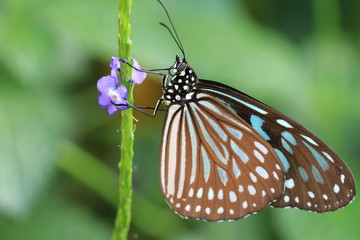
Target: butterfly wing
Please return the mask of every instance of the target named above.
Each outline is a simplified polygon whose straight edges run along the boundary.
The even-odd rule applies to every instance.
[[[318,212],[325,212],[337,210],[351,202],[355,195],[355,184],[354,179],[349,169],[339,156],[323,142],[311,132],[295,121],[281,113],[255,99],[239,91],[219,83],[205,80],[201,80],[198,87],[203,92],[211,95],[218,100],[224,103],[230,109],[248,123],[254,129],[272,146],[282,163],[286,178],[285,183],[285,189],[283,195],[271,204],[273,207],[294,207],[306,210]]]
[[[171,208],[183,217],[201,219],[211,221],[238,219],[259,211],[281,195],[283,191],[284,176],[280,161],[271,146],[241,118],[230,110],[225,105],[208,94],[194,94],[193,99],[181,105],[176,104],[170,105],[165,119],[160,156],[160,179],[162,192]]]

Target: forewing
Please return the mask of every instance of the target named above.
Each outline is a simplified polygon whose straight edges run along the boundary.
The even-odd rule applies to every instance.
[[[324,212],[333,211],[347,205],[355,197],[355,184],[354,179],[349,169],[339,156],[322,141],[308,130],[295,121],[281,113],[255,99],[227,86],[214,82],[202,80],[199,85],[199,89],[213,96],[224,103],[230,109],[253,127],[263,138],[269,142],[275,151],[282,163],[284,171],[286,177],[284,194],[277,200],[270,204],[275,207],[295,207],[311,211],[320,212]]]
[[[211,221],[238,219],[260,210],[282,194],[283,188],[284,176],[280,161],[271,146],[243,120],[227,108],[224,104],[207,94],[198,94],[193,101],[189,101],[182,106],[178,105],[171,105],[166,116],[162,140],[160,163],[160,179],[162,191],[169,205],[179,214],[183,217],[201,219]]]

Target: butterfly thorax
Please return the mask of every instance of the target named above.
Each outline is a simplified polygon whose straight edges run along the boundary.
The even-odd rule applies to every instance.
[[[191,98],[193,90],[196,89],[196,84],[198,79],[195,73],[192,68],[187,65],[185,59],[181,60],[177,57],[175,64],[169,69],[169,74],[164,77],[163,84],[163,91],[164,93],[163,97],[165,105],[176,104],[180,104],[182,105]]]

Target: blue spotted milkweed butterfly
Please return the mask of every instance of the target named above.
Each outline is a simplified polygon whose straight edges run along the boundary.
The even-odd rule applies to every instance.
[[[194,71],[187,63],[181,42],[169,17],[173,32],[166,26],[184,55],[183,60],[177,56],[174,64],[169,68],[159,70],[168,70],[168,73],[157,73],[152,70],[141,70],[164,75],[162,86],[164,93],[155,108],[155,114],[161,102],[166,106],[167,110],[162,136],[160,159],[160,180],[162,192],[171,208],[180,215],[186,218],[192,218],[210,221],[231,220],[243,218],[250,214],[258,212],[267,206],[280,207],[292,207],[315,212],[328,212],[337,210],[351,202],[355,195],[355,182],[350,170],[337,154],[311,132],[295,121],[263,103],[235,89],[217,82],[199,79]]]

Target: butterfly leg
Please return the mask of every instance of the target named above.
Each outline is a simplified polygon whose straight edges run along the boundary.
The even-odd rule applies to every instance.
[[[117,104],[113,102],[111,102],[113,105],[118,106],[126,106],[131,108],[147,116],[154,118],[156,117],[157,111],[166,111],[165,109],[161,109],[159,108],[161,103],[162,103],[163,99],[161,99],[163,98],[159,99],[155,107],[156,108],[148,107],[138,107],[125,104]],[[154,109],[154,110],[153,114],[146,113],[145,111],[141,110],[142,109]]]
[[[140,68],[142,69],[137,68],[129,63],[128,63],[126,59],[120,59],[120,61],[126,64],[132,68],[138,71],[148,73],[159,75],[160,75],[164,76],[168,74],[157,72],[160,71],[165,71],[169,70],[169,68],[153,69],[146,69]]]

